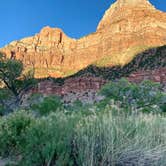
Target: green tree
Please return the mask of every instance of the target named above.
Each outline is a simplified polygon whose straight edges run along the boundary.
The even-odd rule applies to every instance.
[[[120,102],[122,107],[132,108],[130,107],[132,107],[136,109],[146,110],[148,107],[148,110],[152,110],[151,108],[158,106],[159,107],[164,105],[165,103],[165,99],[166,95],[162,90],[160,84],[152,82],[148,80],[146,80],[139,84],[131,83],[128,81],[124,79],[122,79],[117,82],[111,82],[106,85],[101,89],[100,94],[106,97],[105,98],[101,103],[103,103],[106,105],[111,100],[113,100],[117,102]]]
[[[63,107],[62,101],[61,101],[60,97],[56,96],[53,96],[43,97],[38,94],[37,94],[34,96],[33,94],[32,98],[33,102],[30,104],[31,109],[37,111],[37,113],[39,113],[41,115],[47,115],[52,112],[56,112],[59,109]],[[35,96],[39,98],[37,99],[35,99]]]
[[[23,65],[21,61],[13,59],[7,59],[1,52],[0,54],[0,81],[3,86],[1,89],[5,87],[6,89],[10,91],[15,99],[15,104],[19,104],[20,100],[21,102],[22,92],[26,90],[28,88],[34,83],[35,83],[33,78],[34,72],[32,71],[28,71],[27,73],[23,74]]]

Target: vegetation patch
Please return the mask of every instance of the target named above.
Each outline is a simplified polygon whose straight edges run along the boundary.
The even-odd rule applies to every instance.
[[[25,111],[21,110],[16,110],[12,113],[0,117],[0,156],[3,158],[13,158],[15,165],[22,166],[44,166],[65,165],[78,166],[82,165],[86,166],[93,165],[111,166],[118,165],[158,165],[165,166],[166,160],[166,120],[164,108],[166,105],[166,94],[161,90],[160,85],[149,81],[146,81],[139,84],[130,83],[126,80],[123,79],[117,82],[111,82],[104,86],[99,93],[103,98],[102,100],[94,104],[84,105],[81,101],[77,101],[70,106],[64,105],[58,97],[54,96],[45,97],[39,94],[33,95],[30,99],[30,104]]]

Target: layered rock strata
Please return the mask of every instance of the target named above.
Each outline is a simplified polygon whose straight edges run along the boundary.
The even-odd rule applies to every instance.
[[[77,40],[69,37],[60,29],[56,28],[44,27],[39,34],[17,41],[11,43],[0,50],[2,52],[9,58],[15,58],[20,60],[23,62],[26,69],[35,69],[35,78],[56,77],[64,77],[75,73],[91,64],[95,64],[98,66],[110,66],[123,65],[131,61],[136,54],[148,48],[159,46],[166,44],[166,13],[159,11],[146,0],[117,0],[105,13],[97,28],[96,32],[95,32]]]

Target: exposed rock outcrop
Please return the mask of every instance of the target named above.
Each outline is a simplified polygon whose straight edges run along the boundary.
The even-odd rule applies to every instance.
[[[35,68],[35,76],[38,78],[42,78],[50,76],[53,77],[64,77],[75,73],[91,64],[95,64],[98,66],[110,66],[123,65],[131,61],[136,54],[150,47],[160,46],[166,44],[166,13],[157,10],[146,0],[117,0],[106,12],[103,18],[99,24],[95,33],[89,35],[77,40],[70,38],[60,29],[47,27],[43,28],[40,33],[34,36],[10,43],[10,44],[0,50],[1,52],[5,53],[8,58],[13,58],[20,59],[25,65],[26,69]]]
[[[58,79],[53,81],[53,79],[45,79],[38,82],[37,86],[27,91],[25,97],[33,93],[41,93],[47,95],[56,95],[61,96],[66,104],[70,104],[76,100],[80,100],[86,103],[91,103],[96,102],[101,99],[97,94],[98,90],[106,83],[110,80],[116,81],[122,77],[124,77],[130,81],[130,82],[139,83],[145,80],[150,80],[156,82],[161,83],[164,91],[166,91],[166,45],[161,47],[155,48],[147,50],[139,54],[129,63],[123,67],[119,67],[101,68],[95,66],[91,66],[81,71],[74,75],[64,79]]]

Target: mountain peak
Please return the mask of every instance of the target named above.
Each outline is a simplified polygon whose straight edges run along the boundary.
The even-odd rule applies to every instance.
[[[126,5],[135,6],[141,5],[142,6],[152,6],[150,2],[147,0],[117,0],[116,3],[118,6],[119,4],[119,7]]]
[[[152,10],[156,10],[154,6],[147,0],[118,0],[113,4],[112,4],[108,10],[105,13],[97,28],[97,30],[101,30],[102,29],[108,25],[108,23],[113,23],[115,19],[116,21],[117,19],[117,17],[121,19],[124,18],[128,18],[128,15],[132,13],[133,11],[138,10],[136,11]]]
[[[22,39],[11,43],[0,50],[3,53],[9,58],[14,57],[22,61],[27,69],[31,68],[35,68],[35,78],[54,77],[65,77],[73,74],[92,64],[104,67],[123,66],[128,63],[139,53],[149,48],[161,46],[166,44],[166,13],[157,10],[152,6],[148,0],[117,0],[106,12],[98,27],[96,32],[86,36],[77,40],[69,37],[59,28],[52,28],[48,26],[44,27],[39,33],[34,36]]]
[[[42,28],[40,32],[40,35],[46,35],[54,33],[63,33],[63,31],[59,28],[51,28],[50,26],[46,26]]]

